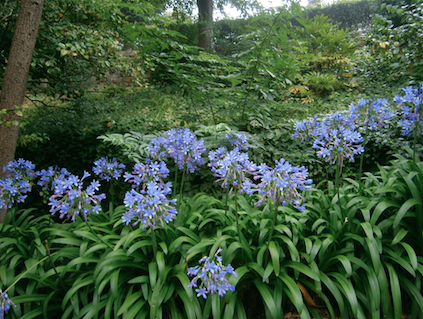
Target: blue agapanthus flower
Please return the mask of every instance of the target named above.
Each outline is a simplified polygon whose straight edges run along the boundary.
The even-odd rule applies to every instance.
[[[423,113],[421,108],[421,104],[423,99],[423,84],[420,84],[418,88],[414,88],[411,86],[406,87],[402,89],[406,95],[401,96],[396,94],[394,100],[398,105],[397,107],[401,115],[401,119],[398,123],[402,130],[402,134],[405,136],[411,134],[416,128],[417,134],[421,135],[423,130],[422,125],[422,119]]]
[[[303,120],[298,122],[294,124],[294,133],[292,134],[292,138],[298,138],[303,142],[309,142],[312,135],[312,132],[320,126],[320,122],[317,116],[316,115],[312,121],[308,120]]]
[[[32,162],[19,158],[8,163],[3,169],[5,171],[10,173],[10,176],[0,179],[0,208],[6,207],[10,208],[16,203],[23,203],[31,191],[32,187],[31,182],[36,178],[35,166]]]
[[[299,138],[312,144],[312,147],[317,150],[317,155],[323,158],[327,161],[333,164],[346,157],[350,161],[354,161],[354,156],[365,151],[362,145],[364,139],[360,133],[358,133],[354,115],[339,112],[330,114],[320,121],[316,118],[311,122],[304,121],[297,124],[295,130],[293,137]]]
[[[238,133],[227,133],[224,137],[224,147],[225,147],[229,150],[234,148],[238,148],[241,151],[247,151],[249,147],[249,146],[246,135],[242,133],[236,132]]]
[[[303,166],[292,166],[289,162],[282,158],[276,161],[274,169],[265,164],[259,165],[255,174],[254,179],[260,182],[257,184],[244,184],[244,190],[248,195],[256,192],[261,196],[255,205],[260,207],[269,198],[275,205],[279,204],[283,206],[290,203],[301,212],[305,212],[305,206],[301,205],[301,204],[304,199],[300,193],[306,189],[311,188],[312,180],[308,178],[308,170]]]
[[[51,166],[46,169],[43,169],[36,172],[36,174],[38,177],[37,185],[41,187],[43,191],[54,191],[54,187],[59,181],[69,177],[72,174],[64,168],[60,168]]]
[[[230,151],[227,151],[222,147],[214,151],[209,151],[209,162],[208,166],[210,166],[214,176],[218,177],[217,182],[221,182],[222,188],[228,188],[231,190],[234,188],[241,190],[243,183],[250,181],[248,176],[255,172],[257,166],[251,161],[249,159],[248,153],[243,152],[237,147]]]
[[[176,164],[180,170],[185,169],[191,173],[199,169],[199,166],[203,165],[205,161],[202,157],[202,155],[206,150],[203,139],[197,140],[196,135],[186,128],[179,128],[177,129],[172,129],[165,132],[166,137],[160,137],[152,140],[149,145],[149,151],[152,157],[159,160],[163,160],[167,158],[173,158]]]
[[[164,183],[163,179],[169,177],[169,170],[166,165],[163,161],[160,162],[148,160],[146,164],[142,163],[137,163],[134,165],[132,173],[125,172],[124,177],[125,182],[128,182],[132,184],[132,188],[137,188],[144,187],[146,182],[150,181],[154,181],[160,184]]]
[[[222,263],[222,258],[219,254],[223,250],[219,249],[211,260],[209,257],[205,256],[199,260],[200,266],[192,267],[188,269],[188,276],[195,276],[187,287],[196,289],[197,297],[202,297],[207,300],[207,294],[213,295],[217,294],[221,297],[225,295],[227,291],[235,291],[235,287],[229,284],[227,277],[228,273],[236,277],[239,276],[238,275],[230,264],[225,267]]]
[[[3,172],[4,171],[10,172],[13,178],[19,179],[23,177],[36,177],[35,169],[35,165],[30,161],[20,158],[18,159],[10,162],[3,168]]]
[[[60,218],[66,218],[74,221],[77,215],[82,214],[85,220],[87,220],[87,215],[93,212],[98,214],[101,210],[100,202],[106,198],[105,194],[95,194],[99,190],[100,184],[98,181],[94,180],[85,189],[82,181],[91,175],[85,171],[82,178],[71,174],[67,176],[65,175],[60,176],[53,181],[54,189],[54,193],[50,196],[48,204],[52,215],[58,213]]]
[[[164,182],[162,179],[168,177],[169,171],[164,162],[150,162],[146,164],[140,163],[135,164],[132,173],[125,173],[125,181],[131,183],[133,189],[125,194],[124,203],[126,210],[122,217],[123,222],[129,225],[136,226],[139,222],[144,228],[149,227],[153,228],[159,224],[163,227],[165,223],[171,222],[177,214],[176,206],[176,199],[170,200],[166,197],[172,193],[172,184],[169,182]]]
[[[7,293],[5,292],[3,293],[1,289],[0,292],[0,319],[4,319],[6,314],[7,314],[10,309],[11,304],[12,306],[16,307],[16,306],[9,298]]]
[[[109,181],[113,178],[113,179],[118,180],[122,175],[125,168],[125,165],[121,163],[117,162],[116,158],[109,159],[108,157],[104,157],[94,162],[93,171],[94,173],[100,177],[100,179],[104,180]]]
[[[356,104],[352,103],[349,109],[351,113],[352,118],[357,122],[363,122],[363,126],[371,130],[376,130],[377,128],[381,128],[386,127],[390,120],[395,116],[395,112],[390,108],[388,106],[388,99],[379,99],[371,101],[367,99],[360,99]]]

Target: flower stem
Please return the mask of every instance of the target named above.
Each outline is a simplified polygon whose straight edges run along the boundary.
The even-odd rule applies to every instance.
[[[228,206],[228,201],[229,193],[230,191],[228,186],[225,199],[225,216],[227,216]]]
[[[154,228],[151,228],[151,234],[152,244],[154,259],[156,258],[157,250],[157,244]]]
[[[180,195],[182,198],[184,183],[186,172],[185,167],[182,172],[182,176],[180,190]]]
[[[45,246],[46,246],[49,258],[55,273],[58,277],[63,286],[64,287],[65,287],[65,283],[63,281],[62,277],[59,275],[54,263],[52,259],[52,256],[49,248],[48,241],[49,240],[45,240]]]
[[[49,255],[40,260],[36,263],[33,265],[18,277],[3,293],[3,294],[5,293],[18,282],[28,273],[35,267],[44,261],[49,258],[53,255],[57,253],[53,253],[52,255]]]
[[[338,204],[339,204],[342,216],[344,215],[343,213],[343,209],[340,197],[340,178],[342,173],[342,169],[343,157],[341,156],[339,156],[336,167],[335,185],[337,192]]]
[[[359,193],[361,196],[362,190],[362,186],[361,179],[363,171],[364,155],[364,150],[360,155],[360,160],[359,171],[357,175],[357,181],[359,184]],[[369,127],[366,122],[365,139],[365,140],[363,143],[364,146],[366,146],[368,141],[368,133]]]

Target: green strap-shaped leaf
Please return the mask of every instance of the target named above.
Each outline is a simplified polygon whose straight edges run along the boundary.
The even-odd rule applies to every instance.
[[[186,318],[188,319],[192,319],[201,318],[202,316],[201,309],[200,307],[197,299],[192,299],[192,297],[189,297],[187,292],[185,288],[183,289],[177,286],[176,291],[176,292],[183,302],[185,311]],[[196,298],[195,295],[194,298]]]
[[[202,255],[204,250],[206,251],[210,251],[210,249],[205,249],[209,246],[212,246],[215,242],[215,240],[213,239],[203,239],[203,240],[194,246],[189,249],[187,253],[187,259],[189,260],[196,255]]]
[[[284,291],[287,295],[290,300],[293,304],[300,315],[301,319],[309,319],[310,315],[306,307],[305,306],[301,291],[296,283],[285,271],[280,274],[280,278],[283,282],[285,284]]]
[[[137,250],[147,246],[152,246],[152,242],[149,240],[143,240],[138,242],[137,242],[132,245],[131,246],[126,252],[126,256],[129,256],[133,254]]]
[[[273,299],[273,297],[269,289],[268,285],[267,285],[260,281],[254,278],[253,282],[257,288],[262,298],[265,305],[269,311],[270,314],[273,319],[280,319],[281,313],[278,313],[277,308]]]
[[[64,297],[62,303],[62,308],[64,309],[68,301],[82,288],[86,286],[90,285],[94,283],[94,279],[93,276],[92,276],[85,278],[75,281],[74,284],[68,291]]]
[[[119,309],[117,313],[118,317],[119,316],[128,311],[128,310],[136,301],[141,300],[142,300],[142,292],[140,291],[133,292],[134,285],[129,290],[125,297],[125,301],[124,302]]]
[[[157,262],[151,262],[148,266],[149,275],[150,281],[150,285],[153,290],[155,286],[158,279],[158,271]]]
[[[413,304],[417,306],[420,310],[419,314],[423,314],[423,297],[421,293],[420,289],[417,288],[415,284],[414,284],[404,276],[402,274],[398,273],[398,277],[401,284],[401,287],[405,289],[411,299],[413,306]]]
[[[27,313],[20,317],[20,319],[27,319],[38,318],[42,317],[42,310],[41,308],[37,308]]]
[[[392,316],[392,307],[391,298],[390,294],[386,293],[381,293],[381,303],[383,316],[388,317]],[[379,273],[376,273],[377,275],[378,280],[381,292],[385,292],[389,291],[389,286],[390,288],[389,282],[386,275],[385,268],[381,266]]]
[[[108,301],[109,300],[104,300],[98,303],[93,302],[86,305],[82,310],[81,308],[80,316],[84,319],[90,319],[98,315],[105,307]]]
[[[141,275],[143,276],[138,276],[133,278],[128,281],[129,284],[146,283],[148,283],[149,279],[147,275]]]
[[[412,246],[407,243],[403,242],[399,243],[403,246],[407,253],[410,261],[410,263],[414,270],[417,270],[418,265],[418,261],[416,253]]]
[[[319,273],[315,273],[310,267],[300,262],[291,261],[287,260],[282,263],[282,267],[285,268],[291,268],[296,270],[314,280],[320,282],[320,280]]]
[[[269,281],[268,279],[274,270],[274,268],[272,264],[273,263],[269,263],[267,264],[262,277],[262,281],[268,283]]]
[[[213,319],[220,319],[221,317],[221,298],[217,295],[211,299],[211,302]]]
[[[229,300],[227,300],[224,311],[223,315],[223,319],[233,319],[235,315],[235,310],[238,299],[238,294],[236,290],[235,292],[230,295]]]
[[[379,202],[379,203],[375,208],[372,214],[370,221],[371,224],[374,225],[376,224],[379,218],[385,211],[386,210],[391,207],[397,208],[398,207],[398,203],[388,199],[383,199],[383,200]]]
[[[151,298],[151,300],[149,300],[150,308],[150,319],[156,319],[157,317],[158,312],[161,313],[161,302],[164,298],[167,291],[163,291],[163,286],[164,286],[161,280],[159,279],[157,283],[155,284]]]
[[[371,258],[374,269],[376,273],[378,273],[381,266],[380,253],[377,246],[376,241],[377,240],[370,240],[370,239],[366,237],[365,240],[365,242],[370,253]]]
[[[396,214],[393,224],[393,228],[397,228],[399,224],[402,220],[407,214],[410,210],[411,208],[417,205],[422,205],[422,203],[421,199],[411,198],[410,198],[402,204],[402,205]]]
[[[340,274],[338,273],[330,273],[329,275],[336,279],[335,283],[338,287],[341,292],[342,292],[349,302],[350,307],[353,314],[355,318],[362,319],[366,319],[366,317],[359,303],[358,304],[357,296],[355,292],[354,288],[350,280],[349,280]]]
[[[274,241],[271,241],[269,244],[269,250],[271,257],[274,271],[276,276],[279,276],[280,270],[280,262],[279,253],[276,245]]]
[[[400,228],[396,235],[395,236],[391,243],[391,245],[395,245],[402,241],[403,238],[407,235],[409,231],[404,228]]]
[[[397,319],[401,319],[402,313],[402,303],[401,292],[401,288],[398,276],[395,270],[391,264],[387,263],[385,264],[389,274],[391,291],[391,297],[393,302],[394,314],[394,318]]]
[[[389,258],[394,261],[398,264],[400,265],[406,270],[414,277],[416,276],[415,271],[413,267],[411,266],[410,262],[403,258],[399,255],[393,250],[386,247],[385,250],[387,253]]]
[[[186,236],[182,236],[177,238],[170,244],[169,249],[169,251],[172,252],[179,250],[179,248],[183,243],[187,243],[191,245],[192,246],[193,246],[198,243],[197,242],[191,238]]]

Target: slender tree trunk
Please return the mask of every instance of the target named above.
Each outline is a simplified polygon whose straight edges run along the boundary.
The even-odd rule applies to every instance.
[[[199,46],[208,52],[213,52],[213,0],[197,0],[197,3],[199,11],[199,26],[198,30],[199,34]]]
[[[0,96],[0,110],[15,110],[16,106],[21,106],[24,102],[29,71],[42,13],[43,0],[22,0],[10,51],[6,70]],[[14,158],[19,129],[19,125],[10,124],[14,121],[18,124],[20,123],[20,118],[14,111],[10,112],[0,118],[3,123],[8,123],[9,125],[0,124],[0,178],[6,176],[6,172],[3,172],[3,167]],[[0,210],[0,223],[4,220],[6,214],[6,210]]]

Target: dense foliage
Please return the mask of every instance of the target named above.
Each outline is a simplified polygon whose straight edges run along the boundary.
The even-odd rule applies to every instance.
[[[362,99],[351,105],[349,111],[330,114],[326,117],[297,122],[291,130],[296,139],[309,140],[316,155],[335,167],[335,182],[325,181],[313,186],[307,168],[293,165],[284,159],[258,165],[249,159],[247,137],[239,133],[214,133],[212,139],[198,139],[189,129],[172,129],[135,148],[126,143],[121,144],[132,158],[144,159],[129,172],[114,159],[105,158],[95,162],[92,170],[102,182],[110,183],[109,192],[113,197],[112,185],[122,177],[125,182],[125,196],[100,207],[103,198],[99,181],[83,182],[91,176],[86,172],[80,177],[60,168],[36,171],[32,163],[22,160],[11,163],[6,169],[12,173],[12,177],[1,181],[1,205],[12,205],[24,201],[32,185],[39,188],[53,216],[36,209],[12,210],[1,227],[1,246],[3,258],[1,262],[2,298],[8,302],[11,317],[53,317],[108,318],[122,315],[129,318],[150,317],[195,318],[199,317],[278,318],[285,312],[296,311],[304,318],[335,317],[379,318],[394,313],[394,318],[401,318],[403,311],[415,318],[423,309],[423,298],[419,292],[423,266],[421,262],[421,191],[418,186],[423,175],[418,148],[421,121],[419,111],[423,89],[423,85],[418,88],[407,87],[394,98],[400,112],[396,114],[385,98],[372,101]],[[356,179],[342,177],[341,172],[346,161],[358,160],[367,149],[367,130],[376,131],[387,126],[399,128],[405,136],[412,135],[411,148],[402,148],[404,153],[373,173],[358,174]],[[205,173],[199,168],[204,165],[206,146],[215,148],[208,151],[208,164],[221,192],[186,195],[184,188],[188,175]],[[174,166],[172,177],[167,166]],[[65,217],[69,222],[58,222]]]
[[[0,229],[0,318],[21,318],[280,318],[290,312],[305,318],[418,318],[423,311],[422,280],[423,271],[422,188],[423,177],[421,108],[423,86],[408,86],[417,80],[420,69],[418,35],[419,3],[381,4],[366,37],[316,10],[308,13],[296,3],[243,20],[221,22],[216,37],[216,54],[202,52],[196,47],[195,22],[181,23],[157,16],[147,4],[137,7],[135,2],[65,1],[49,1],[34,58],[30,99],[37,106],[25,109],[17,154],[18,159],[5,168],[11,176],[0,180],[0,206],[8,206],[8,214]],[[0,4],[0,11],[7,12],[0,30],[8,40],[18,5],[13,1]],[[327,9],[335,11],[360,6],[360,2]],[[5,59],[8,45],[1,43],[0,58]]]

